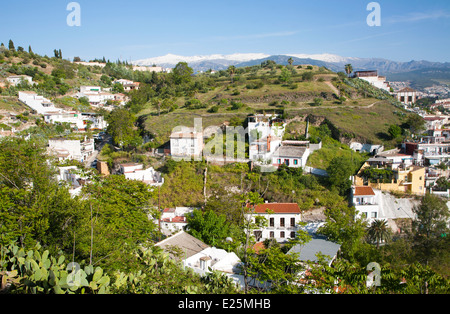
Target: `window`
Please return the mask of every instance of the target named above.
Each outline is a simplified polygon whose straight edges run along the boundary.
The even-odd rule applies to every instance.
[[[290,222],[291,227],[295,227],[295,218],[292,218],[291,217]]]
[[[274,218],[270,218],[270,225],[268,226],[273,227],[274,227]]]
[[[361,214],[362,218],[367,218],[367,212],[362,212]]]
[[[296,237],[296,233],[295,232],[291,232],[290,235],[291,238],[295,238]]]
[[[372,212],[371,214],[371,218],[377,218],[377,212]]]
[[[279,164],[281,164],[281,159],[278,159],[277,162]]]
[[[294,165],[298,165],[298,160],[296,159],[294,159]]]
[[[280,218],[280,226],[283,227],[285,226],[285,218]]]
[[[282,231],[280,233],[280,238],[285,238],[285,233],[286,232]]]
[[[270,238],[274,238],[274,233],[272,230],[270,233]]]

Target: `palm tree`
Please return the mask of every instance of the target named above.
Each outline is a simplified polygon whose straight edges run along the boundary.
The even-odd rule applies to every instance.
[[[236,70],[236,67],[232,65],[228,67],[228,74],[229,72],[231,79],[232,84],[233,82],[233,76]]]
[[[345,67],[345,72],[346,72],[348,76],[353,72],[353,68],[351,64],[346,64]]]
[[[391,237],[391,233],[387,224],[387,221],[383,220],[374,220],[368,228],[367,231],[367,236],[369,241],[378,243],[377,244],[377,249],[378,249],[381,242],[388,241]]]

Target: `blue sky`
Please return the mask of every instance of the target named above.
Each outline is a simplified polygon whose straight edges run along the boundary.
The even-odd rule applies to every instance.
[[[55,0],[38,1],[32,0],[15,0],[2,3],[0,11],[0,42],[7,44],[11,38],[16,46],[31,47],[36,53],[52,55],[55,48],[62,50],[64,59],[79,56],[83,59],[100,58],[104,56],[108,59],[134,60],[164,55],[169,53],[188,56],[197,55],[242,53],[291,54],[304,54],[329,53],[351,57],[378,57],[399,61],[422,60],[450,62],[450,0],[444,0],[380,0],[381,14],[381,26],[369,27],[366,21],[368,15],[367,6],[371,0],[279,0],[275,1],[257,0],[188,0],[166,0],[162,1],[148,0],[79,0],[81,11],[81,27],[68,27],[66,20],[70,12],[65,9],[71,1]]]

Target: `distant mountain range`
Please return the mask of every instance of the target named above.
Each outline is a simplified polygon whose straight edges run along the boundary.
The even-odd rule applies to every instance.
[[[290,57],[294,60],[294,65],[301,64],[307,64],[326,67],[331,70],[336,72],[343,71],[346,64],[351,63],[354,71],[365,70],[378,70],[379,75],[387,76],[387,79],[391,81],[411,81],[412,86],[421,87],[425,87],[444,82],[450,84],[450,62],[441,63],[441,62],[420,61],[398,62],[390,60],[378,58],[367,58],[345,57],[332,54],[315,54],[311,55],[305,54],[270,55],[261,53],[238,53],[227,55],[218,54],[202,56],[181,56],[170,54],[164,56],[133,61],[132,63],[136,65],[149,66],[155,65],[168,68],[172,68],[179,62],[186,62],[197,72],[206,71],[210,69],[215,70],[225,70],[231,65],[239,67],[258,65],[267,60],[272,60],[279,64],[287,65]]]

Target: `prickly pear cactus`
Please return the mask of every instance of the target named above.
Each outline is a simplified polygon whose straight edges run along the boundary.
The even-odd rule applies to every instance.
[[[32,250],[26,251],[14,244],[12,244],[1,249],[0,271],[1,281],[1,292],[6,293],[27,293],[38,294],[42,293],[47,294],[103,293],[109,293],[109,288],[110,280],[109,276],[105,275],[100,267],[95,268],[91,265],[87,266],[82,269],[78,264],[74,263],[65,264],[65,259],[62,254],[57,258],[50,256],[48,249],[41,253],[41,248],[39,244]]]

